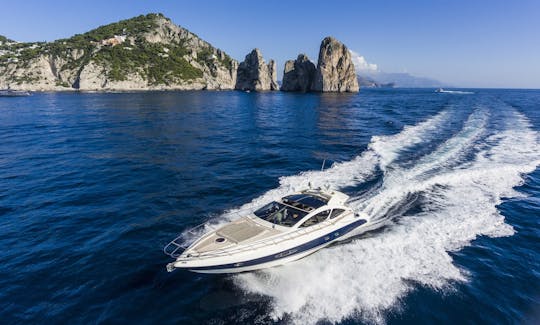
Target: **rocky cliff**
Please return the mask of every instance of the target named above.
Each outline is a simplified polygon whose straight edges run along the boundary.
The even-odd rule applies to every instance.
[[[87,90],[174,90],[231,89],[261,91],[278,90],[276,61],[270,60],[267,65],[258,49],[254,49],[240,64],[226,54],[182,27],[176,25],[161,14],[148,14],[102,26],[83,34],[77,34],[70,38],[49,42],[19,43],[0,35],[0,88],[7,88],[38,91]],[[286,61],[281,91],[349,92],[357,92],[359,88],[354,66],[347,47],[332,37],[326,37],[321,44],[317,68],[303,53],[294,60]]]
[[[358,92],[359,88],[354,65],[351,59],[351,54],[345,45],[332,37],[326,37],[321,43],[316,74],[311,87],[311,91],[322,92]]]
[[[254,49],[246,56],[244,61],[239,64],[237,72],[237,80],[235,89],[240,90],[261,91],[278,90],[276,67],[276,64],[274,60],[270,60],[269,64],[266,64],[259,49]]]
[[[315,75],[316,71],[316,67],[309,59],[305,54],[299,54],[296,60],[290,60],[286,61],[285,65],[284,72],[281,89],[283,91],[296,91],[305,92],[310,91]]]
[[[215,48],[184,28],[177,26],[161,14],[148,14],[100,27],[87,33],[47,43],[17,43],[4,37],[0,38],[0,88],[7,88],[33,90],[140,90],[163,89],[235,89],[238,63],[221,50]]]

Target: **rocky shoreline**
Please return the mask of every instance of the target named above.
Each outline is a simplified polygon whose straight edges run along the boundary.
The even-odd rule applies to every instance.
[[[331,37],[326,37],[321,44],[317,66],[301,53],[296,60],[290,60],[285,63],[282,86],[277,83],[277,63],[273,60],[265,61],[259,49],[254,49],[239,63],[221,50],[216,48],[189,31],[175,24],[161,14],[148,14],[100,27],[84,34],[76,35],[70,38],[47,43],[17,43],[4,37],[0,37],[0,88],[31,91],[61,91],[108,92],[180,90],[217,90],[327,92],[359,92],[358,82],[350,52],[345,45]]]

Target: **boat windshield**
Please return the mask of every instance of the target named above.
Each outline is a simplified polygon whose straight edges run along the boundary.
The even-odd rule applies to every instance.
[[[327,204],[328,199],[317,195],[307,194],[293,194],[295,195],[290,195],[283,198],[283,202],[287,204],[295,207],[305,211],[311,211]]]
[[[290,227],[294,225],[304,217],[307,215],[307,212],[281,203],[273,202],[268,204],[254,212],[255,215],[264,220],[281,226],[285,226]]]

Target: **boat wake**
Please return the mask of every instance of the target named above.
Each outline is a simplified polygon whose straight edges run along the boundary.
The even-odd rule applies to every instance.
[[[446,110],[419,124],[407,127],[398,135],[373,137],[368,149],[353,160],[337,164],[325,171],[312,171],[280,179],[280,188],[272,190],[239,209],[250,209],[311,183],[315,186],[327,184],[334,188],[353,187],[374,177],[378,171],[383,171],[382,179],[375,188],[351,200],[351,207],[367,213],[387,227],[382,228],[377,234],[356,239],[349,243],[325,249],[295,263],[254,273],[234,275],[234,283],[247,293],[264,295],[271,298],[271,317],[299,323],[314,323],[322,319],[334,322],[356,317],[375,322],[384,322],[386,311],[400,308],[400,299],[415,287],[412,283],[438,290],[450,289],[455,281],[467,281],[468,273],[454,264],[450,252],[459,250],[481,235],[496,237],[513,235],[514,231],[497,209],[502,199],[521,195],[513,188],[523,183],[523,174],[533,172],[540,163],[540,144],[538,132],[533,131],[526,117],[509,107],[495,110],[477,106],[462,123],[462,128],[428,153],[417,158],[412,166],[405,166],[399,161],[403,152],[429,142],[437,133],[440,127],[450,120],[455,112]],[[236,210],[225,214],[224,221],[235,215]]]
[[[474,94],[474,92],[465,91],[449,90],[443,90],[439,91],[440,93],[457,94]]]

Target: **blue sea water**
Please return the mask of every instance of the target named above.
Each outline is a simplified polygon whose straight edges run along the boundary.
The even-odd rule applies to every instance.
[[[0,98],[0,318],[2,323],[132,323],[189,324],[268,323],[323,324],[514,323],[535,324],[540,320],[540,90],[472,90],[468,93],[437,93],[427,89],[394,89],[390,90],[363,90],[358,94],[306,94],[229,92],[81,93],[46,93],[20,98]],[[205,275],[179,271],[167,273],[164,267],[171,259],[162,253],[162,247],[184,230],[203,222],[223,223],[233,218],[238,210],[249,209],[309,184],[338,188],[353,197],[352,207],[387,221],[383,227],[347,243],[329,247],[295,263],[262,271],[235,275]],[[323,159],[335,164],[320,172]]]

